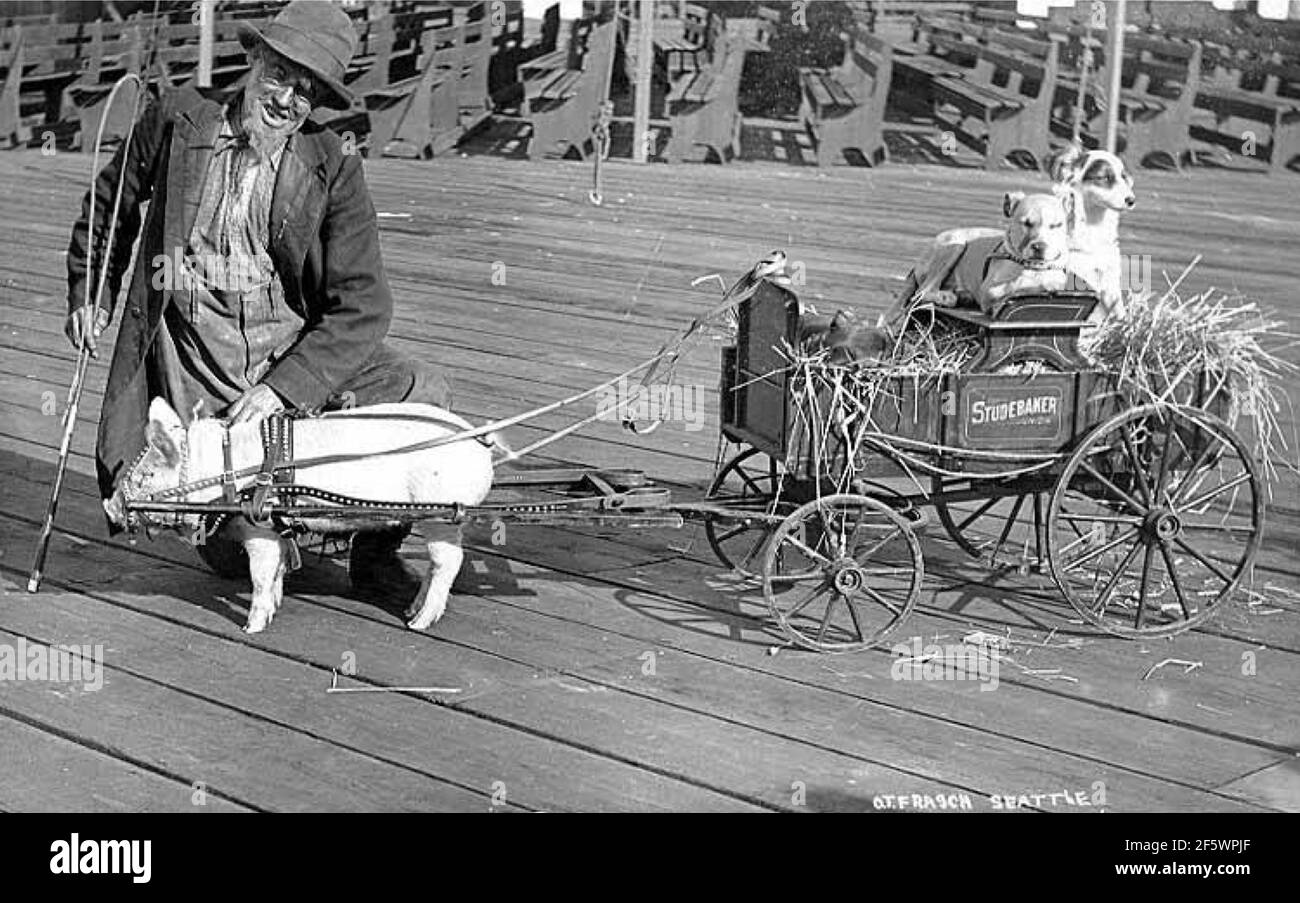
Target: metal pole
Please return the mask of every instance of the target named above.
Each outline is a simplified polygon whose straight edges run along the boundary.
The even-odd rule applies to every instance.
[[[638,0],[637,4],[639,17],[637,49],[637,76],[635,92],[633,159],[636,163],[648,162],[649,120],[654,58],[653,31],[655,17],[654,0]]]
[[[200,0],[199,13],[199,50],[197,84],[199,88],[210,88],[212,84],[212,63],[214,40],[214,14],[215,0]]]
[[[1115,0],[1111,25],[1110,44],[1107,50],[1107,60],[1109,78],[1105,149],[1114,154],[1116,146],[1123,66],[1124,31],[1126,22],[1126,0]]]

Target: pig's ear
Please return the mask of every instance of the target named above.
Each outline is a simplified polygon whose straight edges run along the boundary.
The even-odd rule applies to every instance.
[[[150,404],[149,411],[149,420],[150,424],[156,423],[164,429],[184,429],[179,416],[166,400],[160,397],[155,397]]]
[[[170,467],[180,466],[180,449],[173,437],[175,433],[183,431],[183,427],[176,412],[162,398],[155,398],[150,406],[150,418],[146,427],[146,442],[157,450],[163,455],[165,463]]]
[[[1011,217],[1017,206],[1023,201],[1026,196],[1024,192],[1017,191],[1015,192],[1009,192],[1004,195],[1004,204],[1003,208],[1005,217]]]
[[[180,465],[180,449],[172,435],[168,430],[162,427],[155,421],[151,420],[146,427],[146,440],[148,445],[161,453],[167,466],[172,469]]]

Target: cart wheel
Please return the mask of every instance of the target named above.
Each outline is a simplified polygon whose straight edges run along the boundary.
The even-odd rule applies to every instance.
[[[227,579],[246,579],[249,575],[249,563],[247,554],[242,543],[217,534],[205,537],[205,541],[196,545],[195,549],[202,560],[215,574]]]
[[[1170,636],[1210,619],[1218,604],[1231,594],[1252,562],[1262,540],[1263,500],[1254,461],[1247,447],[1224,422],[1204,412],[1184,407],[1148,405],[1119,414],[1093,431],[1069,459],[1054,490],[1048,513],[1048,555],[1054,579],[1075,610],[1089,623],[1115,635],[1131,638]]]
[[[938,518],[948,535],[966,554],[991,566],[1041,567],[1045,562],[1043,528],[1054,479],[1031,475],[1008,481],[983,480],[976,478],[950,479],[932,477],[931,500]],[[949,500],[953,493],[967,493],[975,497],[971,502],[954,503]]]
[[[706,536],[712,550],[721,562],[745,577],[755,578],[760,575],[762,549],[775,528],[775,524],[758,520],[747,523],[740,518],[746,515],[788,514],[798,506],[790,502],[774,502],[781,478],[776,461],[757,449],[750,448],[731,459],[718,473],[709,488],[705,499],[737,513],[737,518],[709,514],[704,520]]]
[[[763,588],[765,599],[785,634],[795,643],[806,648],[827,652],[859,651],[881,642],[904,622],[916,603],[923,575],[921,547],[909,520],[885,503],[862,495],[831,495],[808,503],[791,513],[770,538],[763,561]]]

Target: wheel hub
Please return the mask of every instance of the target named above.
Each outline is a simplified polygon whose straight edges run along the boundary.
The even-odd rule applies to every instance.
[[[1143,523],[1143,531],[1150,538],[1167,541],[1177,537],[1181,532],[1181,520],[1175,512],[1167,509],[1159,509],[1149,512]]]
[[[846,595],[855,593],[861,590],[865,582],[863,571],[852,560],[844,562],[840,562],[835,565],[831,579],[832,584],[836,591]]]

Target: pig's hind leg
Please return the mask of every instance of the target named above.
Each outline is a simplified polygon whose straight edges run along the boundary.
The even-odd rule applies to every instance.
[[[426,540],[429,559],[429,568],[418,593],[406,612],[407,626],[414,630],[423,630],[435,623],[443,616],[452,585],[463,563],[464,557],[460,527],[451,525],[436,525],[430,527]]]
[[[284,575],[286,570],[286,558],[282,538],[271,532],[269,535],[246,535],[243,540],[248,555],[252,582],[252,599],[247,623],[243,630],[248,633],[258,633],[265,629],[271,621],[282,600]]]

